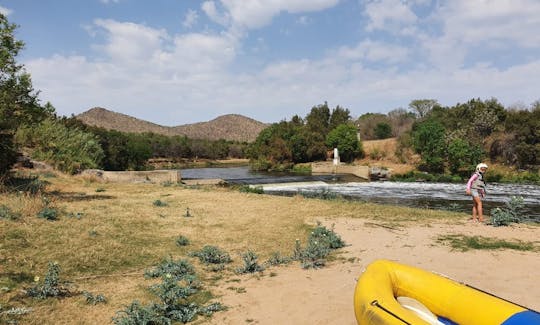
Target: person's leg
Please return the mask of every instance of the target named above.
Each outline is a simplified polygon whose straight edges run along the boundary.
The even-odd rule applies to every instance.
[[[472,190],[472,197],[473,201],[472,212],[472,216],[471,220],[474,221],[477,219],[478,212],[477,209],[477,203],[478,195],[476,192],[476,190]]]
[[[478,196],[473,196],[473,220],[477,220],[481,222],[483,221],[483,210],[481,198]]]

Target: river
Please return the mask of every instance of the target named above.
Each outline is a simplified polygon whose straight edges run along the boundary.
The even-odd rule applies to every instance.
[[[470,211],[472,206],[471,197],[465,194],[465,184],[416,182],[403,182],[381,181],[366,182],[347,175],[302,176],[284,173],[251,172],[248,167],[232,167],[228,168],[207,168],[185,169],[181,170],[182,179],[203,179],[218,178],[234,184],[261,185],[265,193],[279,195],[292,195],[300,193],[334,193],[349,199],[385,204],[398,205],[421,208],[440,209],[466,212]],[[488,183],[487,196],[484,201],[484,209],[487,215],[491,209],[505,206],[512,196],[521,196],[524,200],[524,208],[522,213],[540,222],[540,186],[535,185],[515,184]]]

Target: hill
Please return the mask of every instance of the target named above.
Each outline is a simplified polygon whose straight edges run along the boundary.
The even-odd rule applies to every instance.
[[[233,114],[224,115],[210,121],[176,126],[173,127],[163,126],[102,108],[96,107],[80,114],[75,117],[85,124],[123,132],[138,133],[150,132],[170,136],[179,135],[183,135],[193,139],[200,139],[217,140],[222,139],[234,141],[249,142],[254,141],[260,132],[268,126],[266,124],[241,115]]]

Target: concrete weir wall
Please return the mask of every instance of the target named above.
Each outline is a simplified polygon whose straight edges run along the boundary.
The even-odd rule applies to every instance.
[[[341,164],[335,165],[330,162],[322,162],[320,163],[312,163],[311,167],[312,169],[312,174],[330,174],[334,173],[339,174],[351,174],[364,179],[369,180],[370,178],[370,172],[368,166],[354,165],[349,165]]]
[[[87,170],[82,173],[86,175],[91,175],[102,179],[105,181],[127,183],[140,183],[144,182],[153,183],[159,183],[168,182],[177,183],[181,182],[181,172],[178,170],[164,170],[142,171],[109,171],[97,170]]]

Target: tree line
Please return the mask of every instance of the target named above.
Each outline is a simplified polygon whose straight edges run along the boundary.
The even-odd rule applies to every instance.
[[[148,168],[148,159],[162,157],[173,159],[196,159],[250,158],[253,169],[272,170],[288,170],[296,164],[326,160],[332,148],[338,148],[341,160],[347,162],[363,157],[362,141],[397,137],[399,145],[396,153],[405,163],[413,162],[411,152],[420,158],[417,168],[422,171],[437,173],[466,174],[478,162],[484,159],[522,169],[538,171],[540,151],[540,100],[529,107],[506,108],[493,98],[488,100],[472,99],[467,102],[445,107],[433,99],[418,99],[410,102],[408,109],[399,108],[386,113],[366,113],[354,120],[348,109],[338,106],[332,109],[326,103],[316,106],[303,118],[295,114],[289,122],[285,120],[272,124],[261,132],[252,144],[221,140],[217,141],[188,138],[184,136],[167,136],[149,133],[141,134],[119,132],[85,125],[73,117],[58,117],[53,106],[49,103],[42,105],[38,99],[38,92],[33,89],[30,76],[16,59],[25,44],[13,36],[17,26],[0,13],[0,176],[8,172],[22,153],[31,153],[34,158],[48,162],[63,171],[72,173],[89,168],[101,168],[107,170],[138,170]]]

